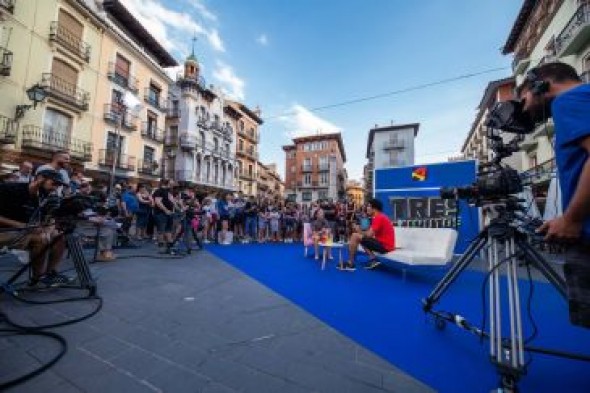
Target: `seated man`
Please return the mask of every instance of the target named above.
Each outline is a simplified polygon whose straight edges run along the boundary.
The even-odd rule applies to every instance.
[[[355,257],[359,245],[361,245],[365,251],[369,255],[370,261],[366,268],[373,269],[381,264],[376,258],[375,253],[383,254],[395,250],[395,238],[394,229],[392,223],[386,215],[382,213],[382,203],[376,199],[372,199],[368,201],[367,212],[372,220],[370,228],[366,231],[362,231],[358,228],[351,236],[349,242],[349,261],[344,265],[339,267],[340,270],[352,271],[356,270],[355,265]]]
[[[48,168],[37,173],[30,183],[8,183],[0,184],[0,229],[0,245],[29,251],[32,270],[29,286],[35,286],[39,285],[48,286],[67,283],[68,278],[55,272],[63,256],[65,249],[65,240],[61,233],[56,230],[54,226],[38,226],[36,221],[27,229],[32,217],[37,215],[41,201],[65,184],[59,172]]]
[[[79,187],[79,194],[91,198],[93,201],[92,212],[97,214],[89,217],[87,222],[81,222],[78,226],[78,232],[87,237],[93,238],[98,235],[98,243],[96,246],[99,252],[97,260],[103,262],[114,261],[117,257],[112,253],[113,244],[116,239],[116,223],[111,219],[107,217],[98,205],[98,200],[92,196],[92,186],[88,183],[82,183]]]

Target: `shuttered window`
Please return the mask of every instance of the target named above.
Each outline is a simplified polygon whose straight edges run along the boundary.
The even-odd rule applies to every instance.
[[[76,69],[72,67],[68,64],[61,60],[56,58],[54,58],[52,62],[52,74],[65,82],[74,86],[77,84],[78,77],[78,73]]]
[[[130,62],[122,56],[118,54],[116,56],[116,60],[115,67],[116,73],[124,77],[128,77],[130,73]]]
[[[59,25],[68,30],[72,35],[81,40],[83,35],[83,24],[81,23],[70,14],[64,10],[60,9],[58,16]]]

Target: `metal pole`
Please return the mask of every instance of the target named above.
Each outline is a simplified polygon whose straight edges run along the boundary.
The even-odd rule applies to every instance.
[[[113,152],[113,156],[114,154],[110,175],[108,192],[111,197],[113,194],[114,183],[115,177],[116,167],[118,163],[118,159],[120,151],[120,147],[121,131],[122,126],[123,118],[126,112],[126,106],[119,103],[120,108],[120,114],[116,126],[115,131],[116,135],[115,142],[115,151]],[[106,153],[108,156],[109,152],[107,148]]]

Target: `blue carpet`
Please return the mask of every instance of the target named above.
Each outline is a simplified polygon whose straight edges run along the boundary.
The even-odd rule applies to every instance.
[[[404,371],[441,392],[488,392],[497,385],[497,374],[488,359],[488,343],[481,344],[476,337],[450,324],[444,331],[438,331],[422,311],[420,299],[426,296],[444,273],[442,269],[425,269],[409,272],[406,281],[396,270],[376,271],[358,270],[354,273],[337,271],[334,262],[323,272],[312,258],[304,259],[302,244],[284,245],[256,245],[210,246],[208,250],[276,292],[282,295],[356,342],[379,355]],[[536,282],[534,287],[533,314],[539,328],[539,334],[533,345],[590,354],[590,331],[569,325],[566,305],[550,285]],[[590,363],[566,360],[542,355],[533,355],[529,371],[520,384],[521,392],[563,392],[574,393],[590,392]],[[447,293],[439,305],[440,309],[457,312],[478,325],[481,319],[481,293],[482,273],[467,270]],[[525,320],[525,332],[530,332],[529,324]],[[359,263],[366,259],[359,255]],[[528,283],[524,287],[528,295]]]

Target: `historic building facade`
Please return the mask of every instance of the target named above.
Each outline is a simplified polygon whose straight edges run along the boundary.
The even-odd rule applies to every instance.
[[[332,133],[330,134],[320,134],[295,138],[292,145],[283,146],[286,155],[285,176],[285,191],[288,199],[309,205],[312,201],[329,199],[336,200],[346,198],[346,189],[347,175],[344,165],[346,158],[342,137],[340,133]]]

